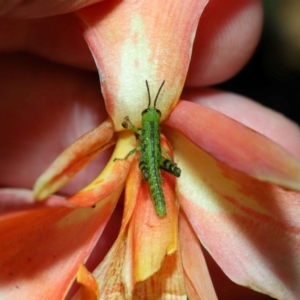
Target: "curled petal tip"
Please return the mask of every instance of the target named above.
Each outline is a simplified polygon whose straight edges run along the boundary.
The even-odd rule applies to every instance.
[[[77,275],[77,281],[81,286],[80,293],[81,299],[88,300],[95,300],[99,299],[99,291],[96,279],[95,278],[86,268],[83,264],[80,264],[79,269]]]
[[[88,163],[97,155],[115,143],[116,143],[116,138],[114,135],[114,128],[112,123],[109,119],[97,127],[82,136],[57,157],[56,159],[42,175],[37,180],[33,188],[36,200],[40,201],[45,199],[65,184],[75,175]]]

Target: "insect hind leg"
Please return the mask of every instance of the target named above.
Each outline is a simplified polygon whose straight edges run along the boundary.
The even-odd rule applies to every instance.
[[[176,177],[180,177],[181,171],[182,170],[175,165],[171,160],[164,158],[166,157],[161,156],[160,159],[159,164],[160,168],[175,176]]]

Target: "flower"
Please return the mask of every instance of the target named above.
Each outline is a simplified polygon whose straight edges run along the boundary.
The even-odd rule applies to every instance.
[[[184,101],[177,103],[184,83],[192,48],[192,42],[198,20],[205,6],[206,1],[167,1],[112,2],[100,3],[77,12],[86,25],[85,36],[100,70],[103,93],[110,118],[98,127],[85,135],[67,149],[38,180],[35,187],[36,198],[43,200],[58,189],[94,157],[109,146],[116,144],[114,152],[106,167],[92,183],[65,201],[53,196],[34,210],[23,211],[9,215],[1,222],[2,238],[10,240],[7,246],[2,246],[3,277],[6,281],[4,296],[12,295],[16,289],[22,288],[22,296],[30,297],[33,289],[41,288],[43,297],[51,292],[51,298],[63,297],[80,265],[77,278],[84,287],[73,298],[96,299],[98,294],[104,299],[111,297],[143,297],[147,296],[171,298],[212,299],[216,297],[199,243],[203,244],[230,278],[239,283],[281,299],[297,299],[299,278],[297,248],[299,237],[296,206],[299,193],[282,189],[299,190],[300,164],[289,153],[266,138],[231,119],[209,108]],[[156,215],[147,185],[143,184],[136,156],[132,155],[127,160],[114,162],[115,157],[123,158],[136,144],[135,134],[120,127],[127,114],[135,125],[140,126],[140,114],[145,107],[145,79],[149,80],[151,87],[166,81],[166,86],[159,100],[158,106],[162,113],[163,129],[162,145],[174,158],[182,170],[182,177],[176,181],[173,176],[163,173],[163,186],[167,208],[167,216],[161,219]],[[103,261],[91,275],[80,264],[86,260],[114,210],[125,184],[126,185],[124,212],[121,228],[117,240]],[[18,223],[18,234],[11,239],[11,229]],[[16,262],[15,257],[24,250],[27,256]],[[165,12],[165,17],[158,18],[158,12]],[[26,285],[29,278],[32,282]]]

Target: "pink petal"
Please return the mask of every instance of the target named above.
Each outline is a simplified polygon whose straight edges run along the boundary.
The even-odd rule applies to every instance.
[[[179,226],[180,250],[182,262],[183,267],[185,276],[185,283],[188,293],[189,299],[198,300],[204,299],[208,299],[212,300],[217,298],[203,254],[201,248],[201,246],[196,235],[188,221],[184,213],[180,213]]]
[[[174,110],[165,124],[180,131],[190,140],[204,150],[216,158],[231,167],[241,171],[255,178],[283,186],[283,187],[300,191],[300,163],[294,157],[281,147],[264,136],[256,132],[226,116],[212,109],[198,104],[194,104],[186,101],[181,101]]]
[[[84,36],[92,52],[99,70],[102,88],[107,110],[112,119],[117,130],[123,130],[121,124],[125,116],[129,116],[134,124],[139,125],[141,112],[147,107],[148,98],[145,80],[149,81],[152,97],[153,99],[163,80],[167,81],[160,96],[158,106],[162,113],[163,120],[178,100],[183,86],[189,65],[193,42],[199,19],[208,0],[197,0],[183,1],[179,0],[163,1],[144,0],[142,1],[106,1],[84,8],[76,13],[82,21],[84,28]]]
[[[0,217],[0,299],[62,299],[67,292],[77,272],[80,263],[86,260],[100,236],[116,204],[120,191],[116,192],[93,208],[72,208],[58,205],[59,200],[55,204],[47,205],[49,201],[40,204],[39,208],[12,213]],[[32,201],[35,201],[32,194]]]
[[[175,158],[182,170],[182,174],[178,181],[178,189],[181,205],[200,240],[224,271],[233,281],[279,299],[298,299],[300,292],[300,255],[299,251],[300,241],[300,215],[299,210],[300,194],[293,191],[286,191],[276,186],[267,183],[261,182],[218,161],[176,132],[167,132],[175,150]]]

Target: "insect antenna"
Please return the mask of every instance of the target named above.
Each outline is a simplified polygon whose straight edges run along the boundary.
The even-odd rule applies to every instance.
[[[148,82],[149,81],[145,80],[147,88],[148,94],[149,103],[148,104],[148,109],[150,107],[151,103],[150,89],[149,88]]]
[[[156,108],[156,103],[161,90],[165,82],[166,81],[163,81],[159,89],[154,102],[154,108]]]

